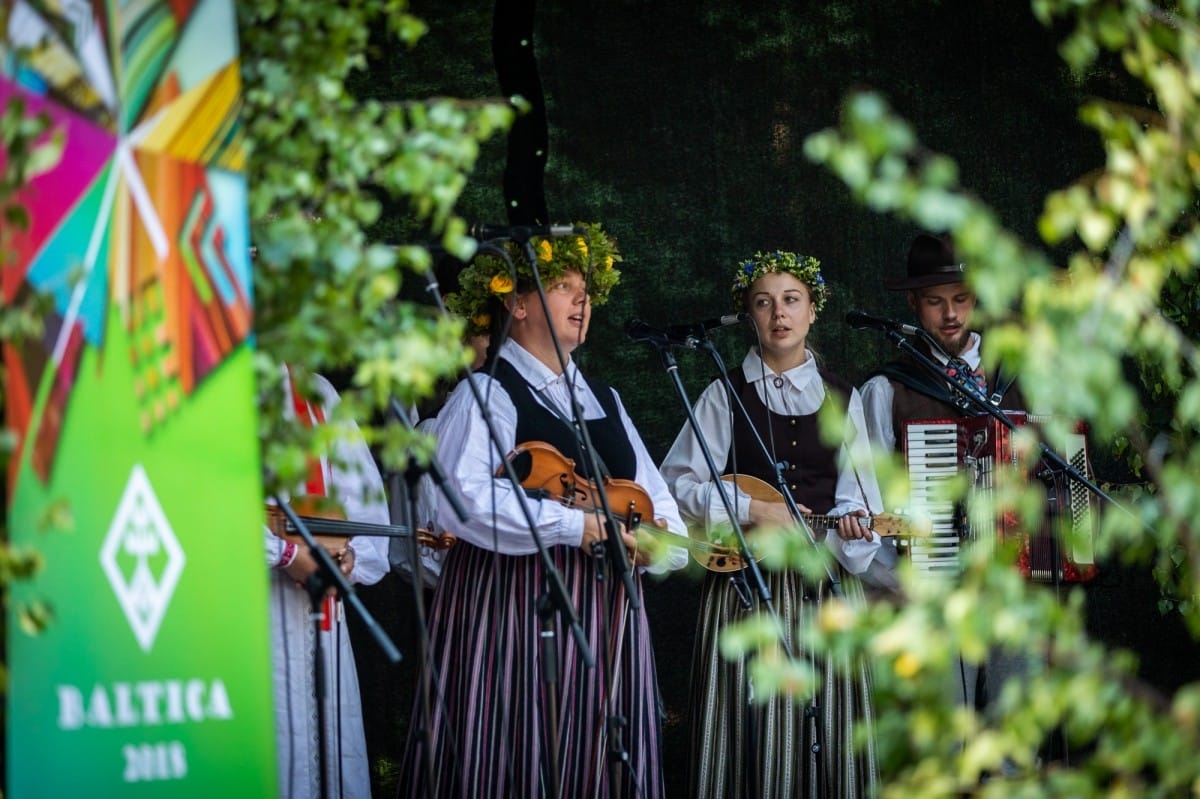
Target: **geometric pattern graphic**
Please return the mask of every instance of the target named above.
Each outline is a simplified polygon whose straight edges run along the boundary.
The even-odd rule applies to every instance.
[[[187,559],[163,512],[144,469],[135,464],[100,551],[100,563],[139,644],[144,651],[149,652]]]
[[[261,457],[255,397],[248,224],[235,0],[0,0],[0,103],[29,117],[42,114],[63,155],[3,202],[20,204],[30,223],[21,229],[1,228],[0,303],[36,301],[44,327],[35,337],[4,346],[4,413],[20,449],[9,460],[6,512],[13,545],[41,555],[37,573],[6,584],[6,798],[51,796],[141,797],[278,796],[266,569],[263,562]],[[54,608],[52,622],[33,635],[19,624],[21,610],[37,601]],[[67,751],[73,767],[60,766]]]
[[[10,425],[21,431],[34,470],[44,482],[50,475],[81,358],[87,347],[103,351],[103,359],[128,358],[133,369],[139,425],[147,435],[168,421],[252,330],[242,129],[239,124],[240,84],[236,37],[212,35],[216,30],[235,30],[233,4],[225,0],[144,0],[118,3],[95,0],[0,0],[0,104],[20,100],[29,113],[45,113],[66,148],[56,167],[30,180],[15,199],[30,212],[31,224],[6,243],[17,254],[0,275],[0,301],[7,303],[36,291],[54,300],[43,338],[3,352],[9,372],[7,401]],[[105,332],[114,321],[124,326],[133,344],[126,352],[105,352]]]

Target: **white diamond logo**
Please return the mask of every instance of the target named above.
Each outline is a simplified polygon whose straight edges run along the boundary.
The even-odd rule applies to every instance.
[[[139,644],[147,653],[151,648],[187,559],[163,512],[143,467],[139,464],[134,466],[101,550],[100,562]]]

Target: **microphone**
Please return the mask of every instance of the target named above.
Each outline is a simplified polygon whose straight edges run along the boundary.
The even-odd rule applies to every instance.
[[[551,238],[558,238],[573,235],[585,235],[586,231],[581,227],[573,225],[554,224],[550,225],[514,225],[506,226],[477,223],[469,226],[468,235],[480,241],[499,239],[509,239],[520,242],[527,241],[530,237]]]
[[[643,321],[637,319],[633,319],[628,322],[625,327],[626,334],[634,341],[647,341],[658,344],[668,344],[666,332],[652,327]]]
[[[849,326],[855,329],[864,329],[868,328],[881,330],[886,332],[891,331],[897,331],[905,335],[918,335],[923,332],[919,327],[880,317],[870,315],[860,310],[854,310],[846,314],[845,321]]]
[[[747,313],[739,313],[710,318],[696,323],[680,325],[670,325],[662,329],[655,328],[640,320],[631,320],[626,326],[626,334],[635,341],[648,341],[658,344],[665,344],[695,349],[703,338],[706,331],[740,323],[749,318]]]
[[[668,326],[667,331],[695,331],[698,329],[705,331],[741,323],[750,317],[747,313],[735,313],[711,318],[689,325],[676,325]]]

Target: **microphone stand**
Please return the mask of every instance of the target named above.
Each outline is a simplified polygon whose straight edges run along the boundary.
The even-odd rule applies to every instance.
[[[313,670],[317,717],[318,765],[320,784],[320,796],[328,796],[327,751],[325,712],[324,660],[321,638],[322,603],[329,588],[334,588],[336,596],[341,598],[354,609],[364,623],[368,632],[380,647],[389,663],[399,663],[402,655],[367,609],[324,547],[317,544],[311,532],[292,507],[275,492],[273,499],[308,547],[317,567],[307,578],[304,585],[310,599],[310,617],[314,626]]]
[[[447,482],[444,473],[435,455],[431,455],[428,465],[424,471],[412,458],[402,474],[405,483],[399,483],[400,474],[394,474],[392,497],[395,504],[390,509],[393,523],[402,525],[413,531],[418,528],[417,509],[419,479],[426,472],[452,507],[459,522],[466,522],[468,517],[457,495]],[[431,719],[433,695],[428,622],[424,599],[424,571],[417,535],[412,535],[398,543],[406,549],[411,569],[411,578],[418,643],[420,670],[420,699],[423,719]],[[421,730],[427,777],[427,796],[437,796],[440,776],[435,769],[434,756],[427,734],[428,728]],[[409,432],[415,431],[401,404],[392,396],[389,402],[390,415]],[[402,493],[406,501],[395,502]]]
[[[557,681],[557,658],[555,648],[556,632],[552,623],[553,612],[557,611],[564,626],[570,630],[587,668],[593,668],[595,660],[573,604],[560,575],[539,532],[525,493],[502,444],[497,430],[487,411],[487,405],[473,376],[468,374],[466,383],[488,432],[490,442],[500,461],[500,468],[514,488],[514,493],[542,562],[545,593],[536,600],[536,608],[542,621],[541,646],[543,662],[543,682],[549,684]],[[551,734],[547,745],[551,752],[547,778],[551,796],[559,796],[560,768],[557,735]],[[427,287],[440,314],[447,317],[449,313],[438,289],[438,283],[430,270],[426,275]],[[558,730],[557,703],[552,700],[550,710],[551,719],[546,728],[552,731]],[[507,254],[500,247],[495,250],[507,259]],[[516,276],[514,268],[513,281],[516,286]]]
[[[613,614],[621,628],[627,623],[629,610],[639,609],[641,605],[633,575],[616,520],[603,485],[603,473],[572,383],[568,388],[573,424],[568,424],[574,434],[581,457],[585,460],[598,497],[606,534],[602,542],[593,542],[591,549],[596,561],[598,583],[605,581],[604,554],[606,550],[613,574],[624,586],[624,604],[619,612],[613,607]],[[621,733],[629,721],[618,713],[610,712],[606,719],[610,772],[610,793],[619,799],[623,791],[619,771],[622,766],[628,767],[630,758]],[[513,240],[519,244],[530,268],[545,317],[550,321],[550,313],[538,266],[537,256],[530,242],[530,234],[526,231],[513,236]],[[612,707],[616,702],[615,692],[618,655],[611,644],[605,649],[602,664],[605,680],[610,687],[606,698]],[[552,322],[548,321],[547,329],[563,375],[567,375],[567,362]],[[603,640],[615,641],[607,624],[608,617],[601,614]],[[609,592],[610,599],[617,601],[616,592]]]
[[[624,583],[631,608],[636,609],[640,607],[628,559],[601,478],[602,473],[585,423],[572,387],[570,392],[575,435],[579,441],[581,454],[588,462],[589,473],[597,484],[597,494],[600,498],[607,533],[604,543],[607,548],[614,572]],[[537,258],[527,236],[519,241],[532,271],[539,298],[544,312],[549,315],[548,307],[537,264]],[[562,349],[552,325],[547,329],[564,375],[567,366]]]
[[[743,594],[744,587],[736,581],[746,582],[746,575],[769,615],[780,629],[779,639],[788,659],[792,657],[790,645],[783,632],[769,587],[756,560],[751,552],[738,519],[738,515],[711,452],[679,374],[677,362],[672,351],[673,343],[664,335],[647,335],[642,339],[650,342],[657,350],[687,417],[689,425],[698,443],[713,481],[733,530],[742,566],[739,575],[729,577],[748,611],[753,607],[749,594]],[[758,776],[756,767],[757,715],[753,702],[753,687],[748,674],[749,663],[747,659],[745,723],[746,732],[743,775],[746,796],[759,796]]]
[[[418,477],[423,472],[428,473],[436,486],[447,500],[459,521],[464,523],[468,521],[469,517],[457,494],[449,484],[443,469],[435,454],[431,454],[427,465],[423,470],[416,466],[415,470]],[[394,419],[411,434],[416,431],[407,414],[395,396],[389,398],[389,410]],[[413,471],[414,467],[411,463],[407,471]],[[416,525],[410,525],[410,529],[416,529]]]
[[[695,348],[709,354],[716,365],[721,380],[732,405],[736,406],[741,417],[745,422],[762,454],[774,470],[776,486],[782,496],[790,514],[804,532],[809,543],[816,549],[822,549],[810,526],[804,518],[783,475],[783,463],[775,461],[768,447],[761,437],[741,399],[733,387],[726,368],[719,353],[707,336],[695,338]],[[824,564],[825,578],[833,595],[839,597],[843,596],[840,578],[827,562]]]
[[[757,560],[753,557],[738,519],[738,514],[721,477],[721,472],[716,464],[702,429],[695,417],[694,410],[679,374],[677,362],[672,351],[673,343],[666,336],[648,335],[642,339],[653,345],[657,350],[687,417],[689,425],[696,438],[717,491],[730,522],[735,538],[743,572],[748,572],[755,592],[774,617],[775,613],[772,594],[763,576]]]

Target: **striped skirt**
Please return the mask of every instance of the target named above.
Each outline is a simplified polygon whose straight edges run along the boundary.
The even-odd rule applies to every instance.
[[[644,609],[628,610],[623,587],[596,579],[595,561],[578,548],[555,546],[549,551],[577,613],[596,664],[588,669],[573,635],[561,625],[561,615],[551,609],[554,638],[543,638],[537,604],[546,589],[539,556],[504,556],[460,542],[448,553],[429,613],[431,685],[428,720],[418,691],[402,765],[399,797],[550,797],[556,774],[559,797],[641,797],[655,799],[663,795],[658,696],[649,630]],[[557,673],[554,683],[545,682],[550,657]],[[610,726],[617,717],[625,723]]]
[[[865,721],[873,726],[870,675],[865,661],[838,665],[821,660],[814,664],[823,676],[822,691],[815,697],[776,697],[767,702],[748,702],[750,687],[745,660],[729,661],[719,653],[719,633],[728,625],[759,612],[761,602],[747,612],[728,574],[709,572],[703,583],[694,653],[690,708],[689,797],[722,798],[736,796],[853,799],[877,794],[879,787],[873,738],[859,753],[852,746],[853,723]],[[801,625],[812,623],[824,597],[806,596],[800,577],[794,572],[763,571],[794,657],[805,658],[792,633]],[[845,586],[847,595],[862,588]]]

